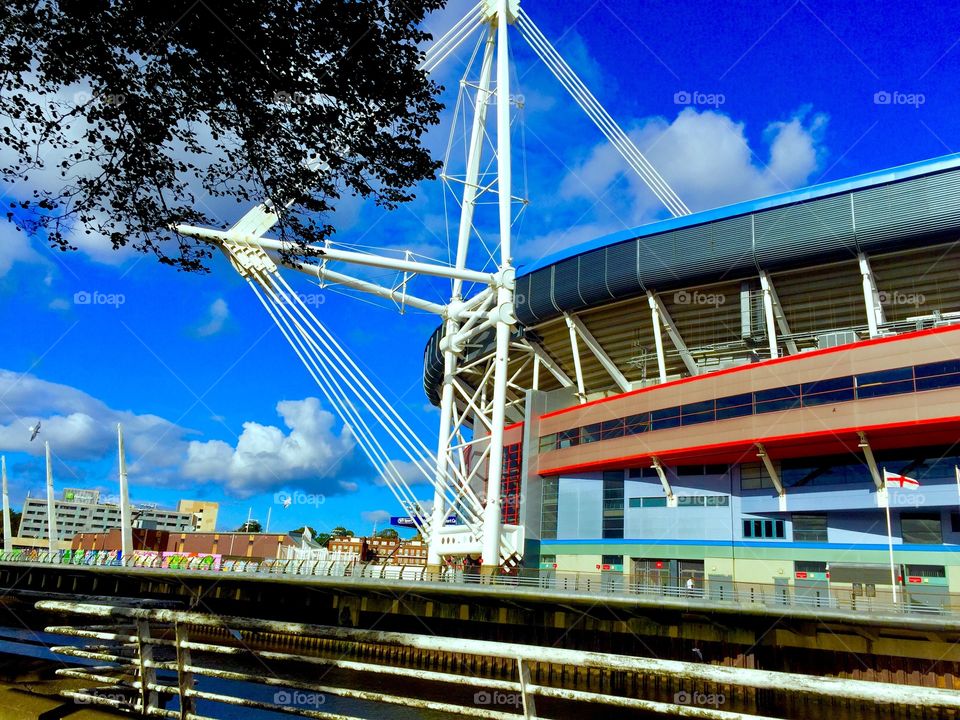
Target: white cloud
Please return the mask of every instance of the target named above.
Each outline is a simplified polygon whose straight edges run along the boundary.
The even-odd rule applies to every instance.
[[[361,517],[365,522],[372,523],[382,523],[390,520],[391,514],[388,510],[382,510],[365,511],[361,512]]]
[[[698,111],[688,106],[671,123],[662,117],[647,118],[630,133],[631,138],[693,212],[786,191],[807,184],[820,166],[825,152],[822,140],[828,120],[826,115],[803,109],[788,120],[769,123],[762,134],[765,147],[751,148],[743,123],[734,121],[730,116],[713,110]],[[558,197],[566,203],[585,201],[595,204],[593,210],[568,230],[556,230],[529,241],[523,249],[526,258],[539,257],[593,238],[648,222],[664,216],[663,208],[643,182],[628,166],[613,146],[605,141],[595,146],[561,181]]]
[[[19,229],[16,225],[5,218],[0,218],[0,277],[5,276],[16,262],[40,262],[43,258],[30,246],[30,240],[26,232]]]
[[[320,482],[324,487],[337,486],[337,477],[351,458],[355,442],[348,428],[337,434],[334,429],[335,419],[331,413],[321,408],[319,400],[313,397],[297,401],[280,401],[275,408],[288,431],[250,421],[243,424],[243,430],[234,447],[222,440],[192,441],[188,444],[186,460],[182,467],[183,475],[188,478],[217,481],[224,484],[229,491],[244,496],[266,491],[293,480],[309,481],[314,485]]]
[[[195,329],[195,334],[202,337],[207,337],[219,333],[223,328],[230,315],[229,307],[224,299],[218,297],[210,306],[207,310],[205,320]]]
[[[0,370],[0,446],[8,453],[20,452],[42,457],[46,440],[60,462],[111,461],[116,457],[116,424],[123,423],[131,483],[138,485],[181,485],[187,482],[218,482],[228,493],[242,497],[286,487],[298,487],[331,495],[357,491],[359,484],[352,479],[372,474],[354,452],[355,441],[348,428],[337,431],[335,417],[323,409],[317,397],[280,402],[275,406],[284,428],[247,421],[235,445],[217,439],[204,441],[192,439],[196,432],[155,415],[115,409],[77,388],[39,379],[32,375]],[[39,418],[42,423],[40,436],[31,443],[29,429]]]

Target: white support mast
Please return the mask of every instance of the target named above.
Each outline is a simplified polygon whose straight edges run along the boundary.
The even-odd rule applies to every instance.
[[[47,510],[48,518],[48,548],[51,553],[58,551],[58,536],[57,529],[52,466],[49,442],[47,441],[45,445],[46,474]]]
[[[513,337],[517,324],[514,302],[513,224],[528,200],[513,195],[511,144],[513,114],[508,36],[514,26],[579,105],[674,216],[686,214],[688,209],[550,44],[516,0],[481,0],[427,52],[420,69],[431,73],[478,29],[483,31],[461,85],[461,98],[468,96],[473,109],[462,176],[451,173],[449,149],[441,178],[460,206],[454,261],[446,263],[420,260],[405,252],[402,258],[331,242],[309,248],[317,263],[286,261],[284,251],[299,255],[303,250],[264,235],[279,221],[279,210],[268,202],[251,210],[228,231],[177,225],[176,232],[217,245],[247,281],[371,463],[428,542],[428,569],[436,573],[445,558],[481,558],[484,576],[518,563],[524,552],[523,526],[503,523],[501,490],[505,423],[523,417],[523,394],[514,381],[531,364],[538,377],[541,364],[566,388],[574,383],[534,340]],[[325,285],[338,285],[396,303],[401,312],[407,307],[441,316],[443,331],[436,349],[443,357],[444,375],[439,388],[440,417],[435,454],[415,433],[284,280],[280,268],[306,273]],[[450,280],[450,301],[444,305],[410,294],[408,287],[418,275]],[[396,466],[397,452],[433,486],[433,507],[428,513]],[[340,271],[343,264],[400,272],[403,282],[392,288]],[[480,233],[477,215],[478,205],[496,206],[496,230]],[[495,132],[488,128],[489,108],[495,104]],[[480,58],[479,79],[469,78],[476,57]],[[664,377],[662,343],[658,343],[661,373]],[[627,383],[614,372],[611,376],[622,386]]]
[[[13,548],[11,519],[6,464],[5,456],[0,457],[0,473],[2,473],[3,537],[3,552],[11,552]]]
[[[125,565],[133,555],[132,516],[129,495],[128,477],[126,467],[124,442],[122,426],[119,422],[117,426],[118,436],[119,494],[121,522],[121,560]]]

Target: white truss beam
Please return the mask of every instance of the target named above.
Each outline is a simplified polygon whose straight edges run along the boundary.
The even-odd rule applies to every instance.
[[[869,331],[869,336],[873,338],[879,336],[879,327],[885,324],[886,320],[875,278],[868,256],[864,253],[859,253],[858,258],[859,267],[862,276],[863,292]]]
[[[775,331],[771,330],[771,317],[775,318],[777,327],[782,335],[789,336],[791,331],[782,306],[771,277],[767,271],[761,269],[760,274],[761,287],[763,294],[765,313],[768,326],[768,338],[774,338],[770,348],[776,348],[776,340]],[[794,340],[785,337],[784,344],[787,349],[788,354],[793,355],[800,351]],[[771,353],[771,357],[777,356]],[[769,311],[767,307],[769,301]]]
[[[761,460],[777,492],[779,500],[779,508],[781,512],[785,512],[787,508],[786,503],[787,496],[782,481],[776,468],[762,443],[756,443],[757,451],[757,455]]]
[[[563,387],[574,387],[574,382],[553,359],[543,347],[537,341],[527,338],[524,341],[538,361],[552,374]]]
[[[691,376],[700,375],[700,369],[688,349],[677,327],[659,296],[652,291],[647,291],[648,300],[653,311],[655,337],[659,334],[659,323],[662,323],[667,330],[669,336]],[[662,338],[658,343],[658,363],[660,360],[662,349]],[[661,363],[661,382],[665,381],[665,365]]]
[[[581,318],[574,314],[565,313],[564,316],[569,326],[573,328],[591,352],[615,383],[621,392],[628,392],[631,388],[630,384],[622,373],[583,322]]]

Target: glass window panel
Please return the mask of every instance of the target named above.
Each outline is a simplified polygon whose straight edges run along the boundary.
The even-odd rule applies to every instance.
[[[618,438],[624,436],[624,418],[619,418],[617,419],[605,421],[601,423],[601,440],[605,440]]]
[[[914,387],[912,367],[906,367],[861,374],[856,376],[857,392],[857,398],[862,399],[912,392]]]
[[[648,431],[650,428],[650,413],[642,413],[640,414],[632,415],[625,418],[625,435],[633,435]]]
[[[629,498],[629,508],[639,508],[643,506],[642,504],[643,498]]]
[[[575,446],[579,444],[579,437],[580,429],[578,428],[562,431],[557,434],[558,440],[558,448],[565,448]]]
[[[802,403],[804,407],[808,407],[826,404],[831,404],[841,402],[848,402],[855,399],[854,391],[852,387],[850,389],[838,390],[809,395],[805,394],[802,399]]]
[[[657,430],[678,427],[680,424],[680,407],[673,407],[652,411],[651,416],[651,426],[652,430]]]
[[[960,359],[954,359],[924,364],[915,366],[914,371],[916,379],[931,377],[941,375],[960,374]]]
[[[600,438],[601,425],[598,423],[582,427],[581,430],[580,439],[581,445],[598,441]]]
[[[759,520],[753,520],[753,537],[763,537],[763,521]]]
[[[552,435],[547,435],[540,438],[540,452],[547,452],[556,449],[557,434],[550,434]]]
[[[801,391],[803,395],[820,393],[848,389],[852,389],[853,385],[853,376],[847,376],[843,377],[826,379],[801,384]]]
[[[664,497],[649,497],[647,498],[643,498],[643,507],[667,507],[667,499]]]
[[[901,529],[903,544],[942,544],[942,539],[941,519],[939,514],[913,514],[903,513],[901,517]]]
[[[773,529],[773,521],[769,520],[764,521],[764,530],[763,537],[773,537],[774,534]]]
[[[918,377],[915,382],[917,392],[960,386],[960,373],[956,374],[948,374],[923,377]]]
[[[778,520],[774,522],[775,530],[775,537],[782,540],[785,536],[785,525],[782,520]]]
[[[747,538],[752,537],[752,522],[748,520],[743,520],[743,537]]]

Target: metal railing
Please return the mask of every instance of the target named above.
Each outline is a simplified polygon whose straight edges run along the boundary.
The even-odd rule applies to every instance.
[[[51,648],[58,654],[106,664],[58,670],[58,674],[104,686],[62,692],[79,703],[107,705],[146,716],[192,720],[216,720],[197,713],[197,703],[254,708],[313,718],[353,718],[319,710],[328,695],[499,720],[536,719],[538,699],[586,703],[675,716],[725,720],[766,717],[720,709],[721,705],[737,707],[721,693],[733,688],[856,702],[960,710],[960,693],[951,690],[837,678],[507,643],[219,616],[193,612],[41,600],[37,609],[77,617],[79,625],[46,627],[48,633],[94,641],[87,647],[65,646]],[[319,641],[417,651],[417,657],[432,653],[456,656],[461,662],[444,665],[445,671],[349,659],[341,650],[332,658],[320,654],[259,649],[258,638],[274,638],[276,646],[289,648],[291,636],[301,644]],[[665,680],[673,702],[655,693],[611,694],[611,689],[567,687],[562,674],[559,685],[534,682],[531,670],[544,663],[590,671],[625,673]],[[270,702],[216,692],[204,688],[203,677],[281,688]],[[487,663],[496,658],[502,668],[515,667],[514,680],[480,676],[467,670],[469,658]],[[414,680],[445,686],[442,702],[419,696]],[[382,677],[402,680],[400,693],[364,690],[363,678],[374,678],[373,687],[383,687]],[[349,671],[350,685],[318,670],[323,667]],[[213,629],[221,630],[224,642],[201,640]],[[715,701],[698,702],[706,687]],[[313,702],[290,702],[311,693]],[[497,705],[514,707],[512,713],[497,709]],[[170,700],[178,701],[177,710],[166,707]],[[508,695],[502,704],[490,700]],[[459,696],[465,703],[451,702]]]
[[[116,551],[25,551],[0,554],[0,562],[14,562],[92,567],[123,567],[135,572],[139,569],[166,572],[210,572],[249,575],[275,575],[287,577],[336,577],[409,582],[478,584],[499,587],[546,590],[569,594],[598,594],[624,598],[668,599],[709,606],[726,605],[767,606],[773,608],[830,609],[839,611],[923,615],[960,615],[960,593],[952,593],[939,587],[902,585],[895,601],[888,586],[876,588],[872,595],[857,593],[851,583],[791,584],[786,582],[769,584],[708,578],[700,579],[693,588],[668,584],[649,584],[631,581],[629,576],[611,572],[594,573],[523,569],[514,574],[489,576],[450,567],[433,573],[418,565],[390,565],[339,560],[257,559],[223,561],[215,565],[202,563],[201,558],[184,557],[184,563],[164,567],[157,558],[143,564],[135,557],[124,562]]]

